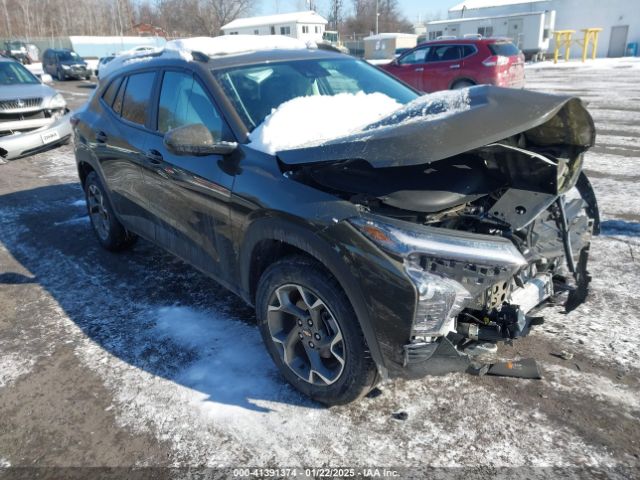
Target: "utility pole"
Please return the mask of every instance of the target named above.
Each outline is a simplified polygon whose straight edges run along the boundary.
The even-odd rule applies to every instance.
[[[375,24],[375,30],[376,36],[379,32],[379,0],[376,0],[376,8],[375,15],[376,13]]]

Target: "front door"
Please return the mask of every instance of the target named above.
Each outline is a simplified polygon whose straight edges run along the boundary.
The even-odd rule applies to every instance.
[[[97,117],[92,129],[95,145],[94,151],[98,159],[109,190],[110,198],[119,218],[126,228],[152,240],[154,231],[147,208],[148,202],[143,189],[142,165],[146,163],[146,147],[148,139],[151,135],[146,126],[148,121],[147,114],[156,73],[150,71],[135,74],[123,79],[117,79],[109,86],[100,100],[105,111],[104,115]]]
[[[611,31],[608,54],[608,57],[620,57],[624,56],[626,50],[626,46],[629,26],[625,25],[626,26],[616,26],[612,27]]]
[[[231,244],[232,234],[229,222],[229,204],[234,179],[233,172],[226,168],[228,159],[221,155],[194,156],[173,154],[164,145],[164,134],[174,128],[192,124],[203,124],[209,129],[215,139],[229,141],[233,140],[231,133],[214,102],[203,86],[190,71],[164,71],[158,102],[156,131],[147,146],[148,161],[143,170],[146,195],[155,226],[155,239],[158,244],[202,270],[221,280],[228,279],[233,256]]]
[[[429,47],[419,47],[403,55],[395,62],[385,67],[387,71],[418,90],[424,91],[422,82],[425,65],[424,66]]]

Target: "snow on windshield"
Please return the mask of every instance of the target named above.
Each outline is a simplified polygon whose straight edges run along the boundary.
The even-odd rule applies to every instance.
[[[294,50],[314,48],[317,46],[312,42],[308,43],[289,37],[278,35],[263,36],[249,35],[230,35],[215,37],[198,37],[168,41],[163,48],[152,48],[147,50],[135,52],[125,52],[104,66],[101,71],[101,76],[105,76],[118,69],[131,64],[150,60],[160,55],[164,58],[181,58],[188,61],[193,61],[192,52],[200,52],[208,56],[230,55],[263,50]]]
[[[354,94],[340,94],[333,96],[308,96],[295,98],[278,106],[249,136],[251,148],[273,154],[279,151],[298,148],[352,140],[354,135],[363,134],[370,134],[373,130],[421,121],[434,121],[470,109],[471,103],[468,88],[424,95],[404,105],[381,93],[366,94],[362,92]]]
[[[362,91],[355,94],[343,93],[332,96],[321,96],[321,95],[297,97],[282,104],[269,115],[250,135],[250,146],[257,150],[272,154],[278,151],[295,148],[308,144],[319,143],[351,134],[399,109],[402,105],[393,99],[381,93],[366,94]]]

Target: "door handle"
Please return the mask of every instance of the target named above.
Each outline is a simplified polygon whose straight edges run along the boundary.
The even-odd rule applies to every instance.
[[[147,152],[147,156],[148,162],[154,165],[159,165],[163,162],[163,157],[161,153],[154,149],[152,149]]]
[[[415,72],[423,72],[424,70],[424,68],[423,67],[419,67],[415,69]]]
[[[451,64],[450,69],[458,69],[460,68],[460,64],[454,64],[456,65],[452,65]]]
[[[108,137],[105,132],[101,131],[99,131],[96,135],[96,142],[101,143],[106,143],[108,139]]]

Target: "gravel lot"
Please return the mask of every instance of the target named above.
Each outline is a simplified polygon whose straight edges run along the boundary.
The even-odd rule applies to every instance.
[[[536,357],[544,374],[541,381],[457,374],[411,382],[395,381],[381,385],[380,394],[351,405],[327,409],[300,396],[277,374],[261,344],[252,311],[223,288],[147,242],[140,241],[132,251],[116,255],[100,250],[91,231],[70,145],[0,166],[0,477],[33,471],[5,467],[236,467],[405,466],[419,479],[429,467],[468,467],[472,470],[440,470],[454,476],[475,472],[480,478],[501,472],[547,478],[551,472],[583,478],[606,476],[624,478],[640,473],[640,381],[639,377],[640,279],[640,116],[639,61],[624,59],[581,66],[530,66],[526,72],[529,89],[576,95],[586,100],[598,126],[598,141],[585,163],[596,190],[603,215],[603,235],[593,240],[591,272],[595,278],[588,302],[569,315],[551,310],[546,324],[527,338],[500,351],[504,358]],[[74,108],[87,99],[93,85],[85,82],[56,83]],[[564,349],[574,355],[569,361],[554,355]],[[397,421],[392,413],[406,411],[409,419]],[[162,475],[180,475],[175,469]]]

